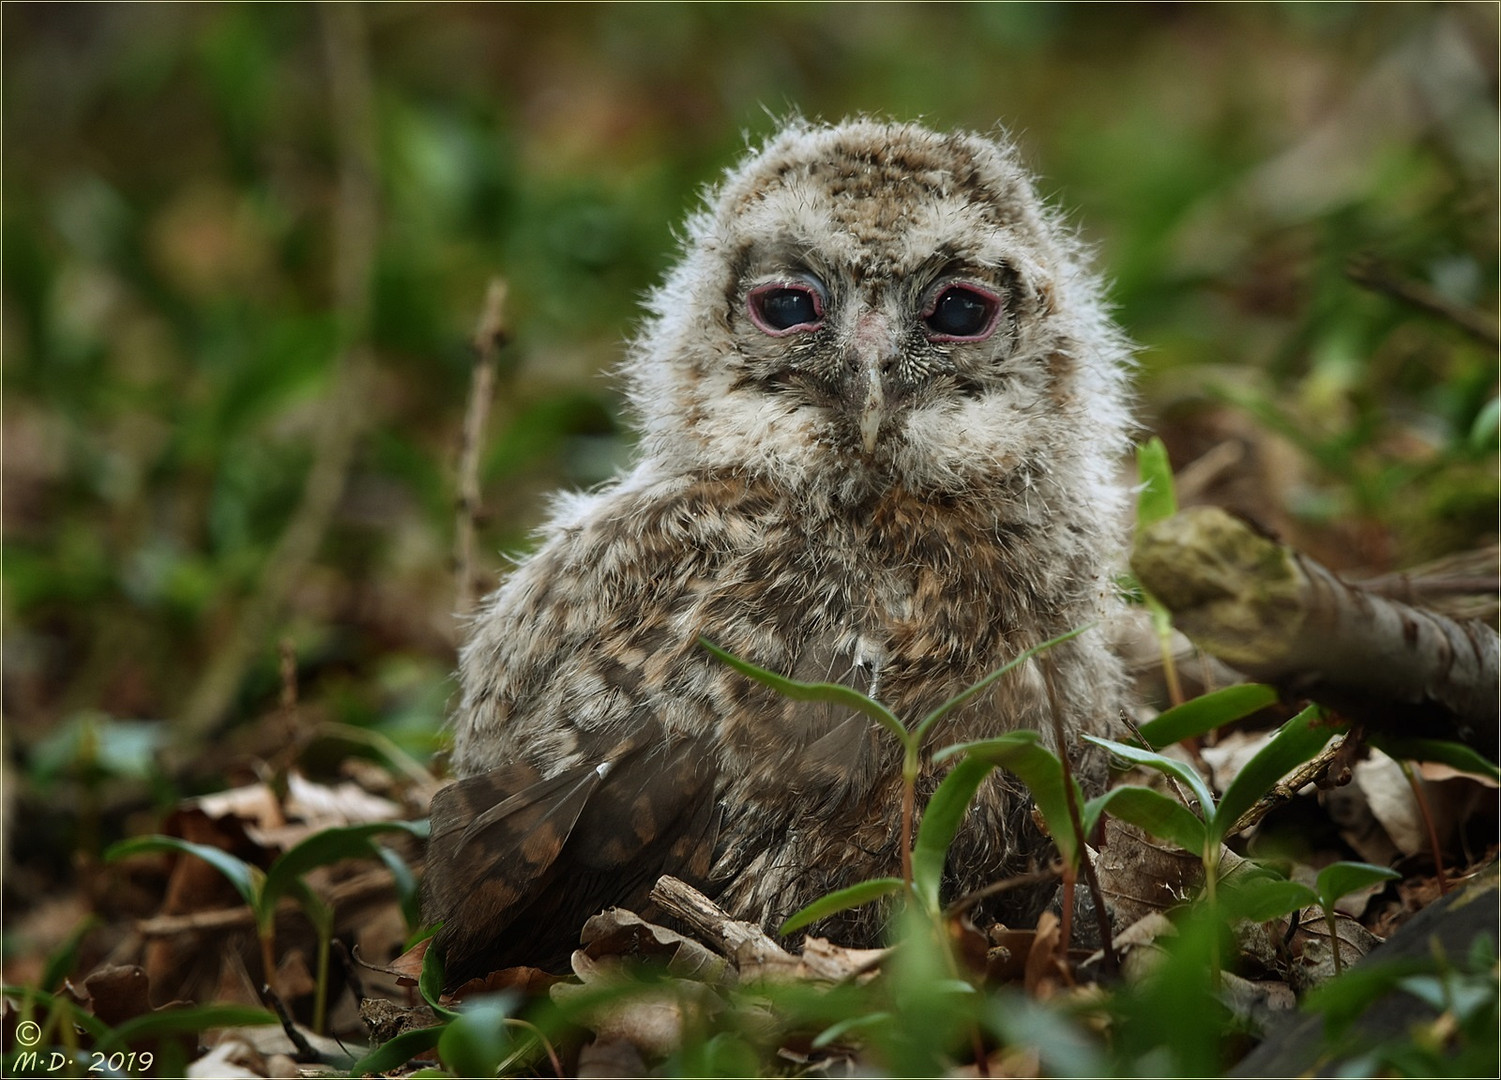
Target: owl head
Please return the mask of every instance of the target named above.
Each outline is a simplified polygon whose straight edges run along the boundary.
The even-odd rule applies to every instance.
[[[1041,203],[1010,142],[969,133],[939,133],[915,125],[859,120],[832,125],[793,121],[729,172],[688,225],[682,258],[648,302],[649,315],[626,367],[632,401],[641,419],[644,468],[740,470],[832,496],[860,497],[897,484],[921,496],[994,495],[997,487],[1034,485],[1053,472],[1075,478],[1095,460],[1101,483],[1124,437],[1127,344],[1110,321],[1080,244]]]

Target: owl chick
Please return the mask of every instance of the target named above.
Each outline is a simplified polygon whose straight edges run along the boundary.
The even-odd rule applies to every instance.
[[[535,549],[485,603],[463,652],[453,763],[460,778],[433,801],[427,894],[451,984],[511,963],[564,963],[585,918],[610,904],[640,909],[659,874],[690,878],[734,914],[770,927],[825,892],[900,870],[901,755],[897,742],[862,715],[830,705],[790,701],[722,664],[698,644],[700,635],[750,662],[804,681],[841,681],[877,698],[910,722],[1039,642],[1110,615],[1118,603],[1110,581],[1125,509],[1114,466],[1126,440],[1128,344],[1110,319],[1081,245],[1041,202],[1009,141],[864,119],[833,125],[793,122],[732,170],[689,223],[682,258],[655,294],[625,370],[641,435],[635,467],[598,492],[561,498]],[[1018,668],[943,722],[929,748],[1031,727],[1052,741],[1051,699],[1068,734],[1105,731],[1119,711],[1125,679],[1098,632],[1089,632]],[[950,854],[947,885],[957,894],[1018,872],[1044,848],[1021,789],[998,774],[983,787]],[[856,945],[878,937],[880,916],[863,909],[820,927]],[[1102,764],[1069,745],[1087,783],[1099,781]],[[942,769],[928,766],[921,790],[932,791]]]

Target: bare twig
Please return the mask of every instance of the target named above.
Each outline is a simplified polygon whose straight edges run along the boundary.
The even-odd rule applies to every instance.
[[[295,649],[291,639],[283,637],[279,643],[281,688],[280,707],[286,717],[291,718],[295,712],[298,700],[297,665]]]
[[[461,617],[469,614],[473,607],[476,584],[473,553],[476,516],[480,509],[479,465],[487,420],[493,399],[497,356],[510,339],[505,310],[508,287],[504,279],[498,277],[491,279],[472,343],[474,362],[459,455],[454,558],[456,581],[456,611]]]
[[[650,892],[650,899],[665,911],[685,922],[729,957],[738,961],[749,955],[762,962],[770,961],[796,965],[796,959],[768,936],[759,924],[736,919],[695,889],[675,877],[662,876]]]
[[[1036,871],[999,880],[964,895],[955,900],[945,907],[943,914],[945,919],[952,919],[990,897],[1019,888],[1024,888],[1058,879],[1062,873],[1062,864],[1056,863]]]
[[[296,1051],[295,1060],[301,1063],[312,1064],[324,1064],[325,1058],[310,1043],[296,1024],[279,993],[274,990],[270,984],[264,984],[261,989],[261,994],[264,1001],[271,1006],[280,1021],[283,1031],[292,1043]]]
[[[1434,820],[1424,792],[1422,783],[1411,763],[1405,760],[1398,763],[1411,789],[1424,825],[1427,838],[1434,861],[1436,876],[1442,896],[1449,892],[1449,884],[1443,861],[1442,850]]]
[[[179,734],[188,748],[200,743],[223,722],[253,658],[258,654],[308,565],[313,561],[342,492],[365,414],[364,391],[370,361],[368,339],[371,279],[378,233],[378,212],[373,106],[363,25],[357,4],[320,4],[330,81],[331,126],[338,140],[340,164],[339,195],[335,216],[334,298],[341,325],[341,346],[315,437],[314,455],[297,509],[265,562],[262,577],[241,611],[226,643],[215,654],[189,695],[180,717]]]
[[[1264,795],[1237,819],[1228,835],[1233,835],[1250,828],[1261,821],[1272,809],[1293,799],[1301,789],[1310,783],[1316,783],[1328,770],[1330,765],[1341,758],[1346,736],[1335,736],[1316,757],[1305,763]]]
[[[1346,268],[1346,274],[1352,281],[1373,291],[1382,293],[1447,320],[1484,344],[1496,349],[1501,340],[1496,319],[1478,310],[1452,302],[1426,284],[1398,276],[1384,263],[1372,256],[1351,259]]]

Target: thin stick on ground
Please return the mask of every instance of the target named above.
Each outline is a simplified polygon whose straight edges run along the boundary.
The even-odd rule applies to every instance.
[[[1419,777],[1411,762],[1402,761],[1399,765],[1412,791],[1424,826],[1434,863],[1435,872],[1441,895],[1446,895],[1449,891],[1449,884],[1443,861],[1442,850],[1434,820]]]
[[[1279,782],[1239,817],[1226,835],[1232,836],[1251,828],[1263,819],[1275,808],[1292,800],[1305,785],[1319,782],[1328,772],[1331,765],[1345,756],[1346,736],[1335,736],[1316,757],[1305,763],[1283,780]]]
[[[510,338],[505,309],[508,287],[504,279],[497,277],[490,281],[472,342],[474,361],[459,454],[454,551],[453,559],[456,578],[456,611],[461,617],[470,613],[473,607],[477,585],[474,565],[474,540],[481,499],[479,465],[486,426],[494,394],[497,357]]]

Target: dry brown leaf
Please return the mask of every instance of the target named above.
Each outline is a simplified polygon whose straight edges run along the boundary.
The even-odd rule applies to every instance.
[[[1068,976],[1059,959],[1061,940],[1061,922],[1053,912],[1044,912],[1039,918],[1034,940],[1025,962],[1024,987],[1028,995],[1040,1001],[1047,1001],[1068,983]]]
[[[1104,842],[1094,863],[1100,888],[1113,912],[1116,925],[1131,925],[1149,914],[1166,910],[1194,893],[1202,880],[1202,863],[1198,857],[1152,837],[1138,828],[1113,818],[1107,818]]]
[[[1319,914],[1302,920],[1289,945],[1288,951],[1293,961],[1288,970],[1288,982],[1292,988],[1300,992],[1318,985],[1336,974],[1333,951],[1325,919]],[[1362,958],[1380,943],[1380,939],[1348,916],[1337,914],[1335,926],[1338,946],[1343,968],[1347,969]]]
[[[421,975],[426,953],[432,942],[432,938],[428,937],[418,942],[386,966],[371,964],[360,957],[356,957],[362,965],[370,969],[384,972],[397,977],[402,985],[416,985]]]
[[[612,908],[589,919],[580,934],[584,950],[592,959],[606,956],[649,957],[664,960],[668,973],[676,977],[718,984],[734,974],[727,961],[699,942],[675,931],[649,922],[632,912],[622,908]]]
[[[301,1076],[295,1061],[283,1054],[264,1055],[242,1038],[231,1035],[224,1038],[207,1054],[187,1066],[186,1077],[207,1080],[251,1078],[251,1080],[296,1080]]]
[[[1116,936],[1113,942],[1121,963],[1121,972],[1126,981],[1134,984],[1152,973],[1160,963],[1164,954],[1157,942],[1162,937],[1176,936],[1178,930],[1162,912],[1154,911],[1143,916]]]
[[[93,1014],[111,1028],[152,1010],[149,997],[150,984],[145,971],[137,965],[121,965],[102,968],[86,977],[83,986],[90,1000]]]
[[[179,809],[184,812],[198,811],[211,819],[233,818],[263,829],[274,829],[284,825],[286,820],[279,801],[269,786],[261,782],[220,792],[216,792],[183,801]]]
[[[584,1016],[584,1023],[601,1041],[624,1040],[636,1047],[645,1058],[666,1057],[679,1047],[689,1020],[684,1010],[699,1008],[706,989],[702,985],[680,980],[671,981],[594,1007]],[[619,984],[628,979],[626,965],[618,958],[592,959],[581,949],[573,954],[571,962],[580,984],[559,983],[551,988],[552,999],[563,1004],[588,996],[592,990]]]
[[[472,995],[500,993],[506,991],[518,992],[530,998],[543,996],[555,985],[563,982],[563,977],[532,967],[518,967],[500,969],[480,978],[470,980],[443,997],[443,1001],[456,1001]]]

